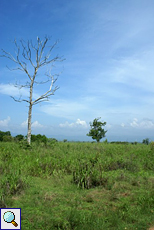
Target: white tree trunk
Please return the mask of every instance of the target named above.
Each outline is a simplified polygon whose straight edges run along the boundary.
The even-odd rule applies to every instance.
[[[28,118],[28,130],[27,137],[27,141],[30,146],[31,142],[31,125],[32,111],[32,104],[29,105]]]
[[[28,130],[27,137],[27,141],[30,146],[31,143],[31,126],[32,112],[32,107],[33,105],[32,100],[33,86],[33,81],[31,82],[30,91],[30,99],[29,104],[28,119]]]

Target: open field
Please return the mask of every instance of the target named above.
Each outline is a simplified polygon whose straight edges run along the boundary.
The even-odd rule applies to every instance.
[[[153,146],[141,144],[134,145],[130,144],[92,143],[80,143],[56,142],[52,141],[46,145],[42,144],[32,143],[32,147],[29,147],[23,142],[18,143],[0,142],[0,194],[1,198],[0,203],[0,207],[21,208],[22,230],[35,229],[43,229],[50,230],[54,229],[79,230],[122,230],[126,229],[131,230],[144,230],[148,229],[154,225],[154,151]]]

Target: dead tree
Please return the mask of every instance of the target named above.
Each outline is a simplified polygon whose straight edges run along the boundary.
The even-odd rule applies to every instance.
[[[26,42],[22,39],[18,44],[16,40],[14,40],[15,48],[16,46],[16,52],[14,57],[11,53],[9,53],[2,49],[2,53],[1,57],[7,58],[14,62],[17,66],[16,68],[11,70],[19,70],[23,72],[27,75],[28,80],[25,85],[17,84],[17,83],[14,85],[20,89],[24,87],[29,88],[29,99],[21,99],[21,96],[19,99],[15,99],[12,95],[11,97],[17,102],[21,102],[23,101],[28,103],[28,124],[27,141],[30,146],[31,143],[31,129],[32,109],[33,105],[35,105],[44,101],[48,101],[49,97],[55,93],[55,91],[60,87],[54,86],[58,75],[51,75],[51,72],[44,74],[45,76],[46,74],[47,79],[46,81],[42,80],[41,82],[37,82],[36,79],[39,69],[45,66],[50,65],[53,67],[55,62],[57,61],[61,61],[65,60],[63,59],[57,55],[53,58],[52,59],[51,54],[53,50],[57,44],[57,40],[52,46],[47,47],[47,43],[51,39],[47,37],[46,36],[44,40],[42,40],[41,41],[39,37],[37,37],[37,42],[34,46],[31,40],[29,40]],[[33,98],[33,93],[34,85],[37,84],[44,84],[48,82],[50,82],[50,86],[48,91],[47,91],[36,99],[34,101]],[[32,74],[30,74],[30,70],[31,66],[33,70]]]

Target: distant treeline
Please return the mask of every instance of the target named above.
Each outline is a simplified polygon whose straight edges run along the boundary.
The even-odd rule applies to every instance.
[[[138,142],[133,142],[119,141],[113,141],[109,143],[113,144],[117,143],[115,144],[125,144],[126,145],[131,143],[132,144],[136,145]]]
[[[0,142],[9,142],[13,141],[17,142],[26,140],[27,136],[25,136],[21,134],[17,135],[14,137],[11,136],[11,132],[9,131],[5,131],[7,132],[0,131]],[[45,145],[48,141],[52,142],[50,141],[54,142],[58,142],[58,140],[54,138],[48,138],[44,135],[38,134],[36,135],[32,134],[31,137],[31,141],[34,142],[43,142]],[[116,141],[108,142],[107,138],[104,142],[104,143],[117,144],[121,144],[126,145],[131,143],[131,144],[135,145],[139,142],[134,141],[136,142],[119,141]],[[148,145],[150,143],[149,138],[145,138],[147,139],[143,139],[142,143]],[[67,142],[67,139],[64,139],[63,142]],[[90,142],[93,143],[97,143],[94,141]],[[82,141],[80,142],[84,142],[86,141]]]
[[[3,142],[10,142],[14,141],[17,142],[26,140],[27,136],[25,136],[21,134],[18,135],[14,137],[11,136],[11,132],[9,131],[5,131],[7,132],[0,131],[0,141]],[[54,138],[48,138],[44,135],[38,134],[39,135],[34,135],[32,134],[31,138],[32,142],[42,142],[46,144],[48,140],[56,142],[58,141]]]

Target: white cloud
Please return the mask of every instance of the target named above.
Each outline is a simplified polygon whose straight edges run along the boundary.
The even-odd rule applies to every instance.
[[[42,128],[45,127],[38,122],[39,121],[34,121],[33,123],[32,121],[32,128]],[[21,125],[23,128],[27,127],[28,123],[28,119],[21,124]]]
[[[0,84],[0,93],[3,94],[13,96],[19,96],[21,94],[22,96],[26,96],[30,95],[28,93],[28,89],[23,88],[20,90],[16,87],[14,85],[8,84]]]
[[[151,120],[147,119],[143,119],[143,120],[139,122],[138,119],[134,118],[133,120],[134,121],[129,124],[133,127],[143,128],[147,129],[154,128],[154,122]]]
[[[27,121],[22,122],[21,126],[25,128],[26,126],[27,128],[28,122],[28,118]]]
[[[0,93],[3,94],[15,97],[17,97],[17,100],[20,96],[21,97],[21,101],[24,97],[29,97],[29,90],[28,88],[24,88],[24,87],[20,89],[17,87],[16,87],[12,84],[0,84]],[[36,93],[33,90],[33,99],[35,99],[41,96],[39,95],[41,94]]]
[[[45,126],[41,125],[38,121],[36,121],[32,123],[32,127],[35,128],[41,128]]]
[[[140,123],[140,127],[147,128],[153,128],[154,126],[154,122],[153,122],[150,120],[144,120]]]
[[[139,119],[135,118],[132,120],[134,121],[129,124],[133,127],[138,127],[139,126],[138,121],[138,120]]]
[[[49,102],[47,105],[44,105],[41,107],[40,108],[41,111],[49,115],[59,117],[63,117],[69,119],[76,119],[76,116],[78,116],[79,112],[83,112],[82,113],[86,112],[87,105],[86,104],[82,102],[78,102],[76,101],[72,102],[67,100],[58,100],[53,104]]]
[[[82,121],[79,119],[77,119],[76,124],[79,125],[84,126],[82,127],[87,127],[86,121]]]
[[[1,120],[0,121],[0,127],[7,127],[10,120],[10,117],[8,115],[7,119]]]
[[[63,128],[64,127],[68,127],[73,128],[80,127],[87,128],[88,127],[86,121],[82,121],[79,119],[77,119],[76,122],[72,123],[70,123],[67,121],[63,124],[59,124],[59,126]]]
[[[121,123],[121,127],[125,127],[125,124],[123,123]]]
[[[107,123],[105,127],[105,128],[109,129],[112,128],[112,125]]]

